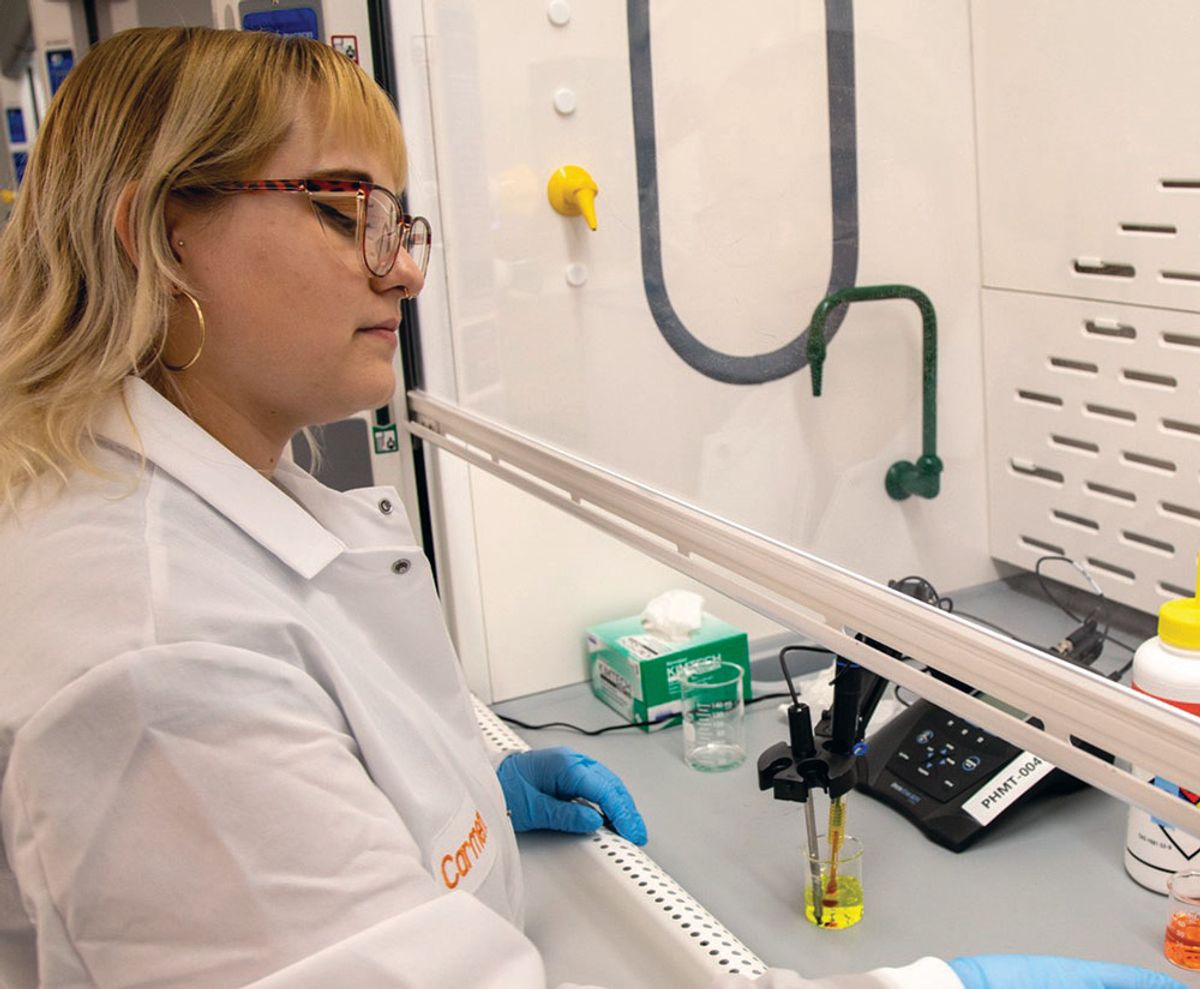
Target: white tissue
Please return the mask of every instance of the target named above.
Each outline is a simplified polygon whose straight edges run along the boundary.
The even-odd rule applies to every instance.
[[[702,625],[704,598],[700,595],[686,590],[672,590],[659,595],[647,604],[641,615],[641,623],[646,631],[672,642],[686,641]]]

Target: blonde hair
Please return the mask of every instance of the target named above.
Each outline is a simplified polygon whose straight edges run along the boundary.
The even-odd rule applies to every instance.
[[[0,504],[12,502],[22,485],[49,471],[65,480],[70,467],[88,469],[95,421],[132,373],[164,391],[172,387],[159,361],[173,297],[187,287],[166,235],[165,207],[171,196],[200,208],[218,208],[224,197],[213,187],[224,182],[274,177],[255,174],[284,140],[301,104],[316,112],[326,134],[353,139],[381,152],[403,180],[406,154],[399,122],[387,96],[349,59],[320,42],[261,33],[191,28],[143,28],[122,32],[96,46],[67,77],[47,111],[9,223],[0,238]],[[116,235],[118,197],[134,182],[129,224],[138,263],[130,262]]]

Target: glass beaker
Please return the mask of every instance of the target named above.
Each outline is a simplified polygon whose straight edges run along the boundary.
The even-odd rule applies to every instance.
[[[1168,879],[1169,912],[1164,941],[1164,955],[1171,963],[1184,969],[1195,970],[1200,969],[1200,871],[1187,870],[1177,872]]]
[[[700,660],[686,665],[681,669],[679,681],[683,722],[684,760],[691,768],[703,771],[724,771],[740,765],[746,758],[744,726],[743,669],[738,665],[718,660]]]
[[[808,850],[805,862],[804,888],[805,916],[809,923],[824,929],[843,929],[853,926],[863,918],[862,858],[863,846],[860,840],[850,835],[842,835],[836,857],[831,851],[826,834],[818,836],[818,849]],[[818,891],[815,886],[819,886],[820,912],[814,908],[814,896]]]

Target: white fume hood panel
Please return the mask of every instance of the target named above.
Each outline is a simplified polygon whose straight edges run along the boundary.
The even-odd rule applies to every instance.
[[[1152,613],[1168,598],[1192,595],[1200,533],[1200,275],[1200,171],[1195,167],[1200,125],[1181,97],[1200,86],[1200,73],[1187,40],[1200,31],[1200,9],[1187,1],[1137,5],[1114,0],[973,3],[983,256],[991,547],[995,557],[1031,569],[1041,555],[1062,553],[1085,565],[1108,597]],[[1080,586],[1087,583],[1063,565],[1052,576]]]
[[[1200,71],[1189,41],[1200,33],[1200,8],[1187,0],[1162,0],[1148,5],[1112,0],[1017,0],[1001,4],[975,2],[972,6],[978,111],[984,285],[991,287],[1200,311],[1200,265],[1194,243],[1200,228],[1199,120],[1189,107],[1200,84]]]

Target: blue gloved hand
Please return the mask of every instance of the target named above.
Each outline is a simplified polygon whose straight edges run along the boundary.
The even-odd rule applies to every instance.
[[[1186,989],[1183,984],[1169,976],[1130,966],[1051,956],[1003,955],[983,955],[951,959],[948,963],[967,989],[1041,989],[1052,986],[1056,989]]]
[[[565,746],[512,754],[502,761],[497,772],[514,829],[518,831],[545,829],[587,834],[598,829],[606,817],[621,836],[639,846],[646,843],[646,828],[632,798],[619,778],[603,765]],[[578,796],[598,806],[604,817],[591,807],[573,801]]]

